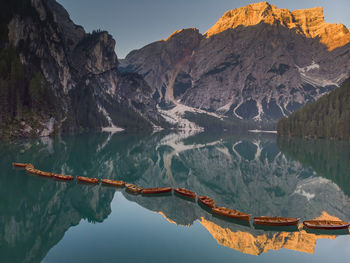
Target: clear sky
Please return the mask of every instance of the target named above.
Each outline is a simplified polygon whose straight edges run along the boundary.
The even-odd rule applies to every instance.
[[[184,28],[197,27],[202,34],[213,25],[223,15],[225,11],[237,8],[251,3],[263,1],[245,0],[56,0],[60,3],[67,9],[72,19],[75,23],[83,26],[88,33],[95,29],[100,29],[107,30],[116,40],[116,51],[119,58],[124,58],[131,50],[140,48],[150,43],[158,40],[167,38],[173,31]],[[350,25],[350,0],[270,0],[269,3],[275,5],[279,8],[286,8],[290,10],[309,8],[319,6],[324,7],[325,21],[331,23],[344,23],[349,29]]]

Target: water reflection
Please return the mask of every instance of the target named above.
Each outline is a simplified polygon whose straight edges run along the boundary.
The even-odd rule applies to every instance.
[[[212,215],[195,203],[173,195],[147,198],[129,194],[124,191],[109,187],[60,182],[49,179],[26,175],[23,171],[13,169],[10,165],[14,160],[21,162],[33,162],[38,169],[76,175],[94,176],[100,178],[119,179],[145,187],[159,187],[163,186],[184,187],[213,198],[220,205],[240,210],[256,216],[263,215],[271,215],[299,217],[303,220],[316,218],[350,220],[349,180],[346,176],[349,172],[348,162],[350,149],[349,145],[336,142],[279,140],[277,146],[274,135],[214,135],[205,133],[189,137],[185,134],[168,133],[164,132],[150,135],[138,134],[93,134],[62,138],[25,141],[15,144],[3,144],[0,148],[0,255],[14,262],[40,262],[51,248],[60,241],[67,230],[84,219],[94,222],[103,222],[111,212],[110,204],[116,191],[121,191],[127,199],[162,215],[171,223],[191,226],[197,219],[220,244],[245,253],[257,255],[268,251],[283,248],[313,253],[317,239],[323,238],[333,239],[337,236],[326,233],[309,233],[304,230],[280,232],[256,229],[249,225],[237,224]]]
[[[299,161],[304,167],[311,167],[318,175],[331,180],[335,183],[350,197],[350,168],[349,164],[350,158],[350,143],[338,141],[320,140],[304,140],[295,138],[293,139],[284,138],[282,137],[277,140],[278,145],[282,151],[293,159]]]

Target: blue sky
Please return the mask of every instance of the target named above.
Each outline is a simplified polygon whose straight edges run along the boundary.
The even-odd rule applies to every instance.
[[[197,27],[202,34],[208,29],[223,15],[225,11],[246,5],[252,3],[262,1],[236,0],[125,0],[56,0],[60,3],[67,9],[72,19],[75,23],[83,26],[88,33],[95,29],[100,29],[107,30],[116,40],[116,51],[119,58],[125,57],[131,50],[140,48],[152,42],[166,38],[174,31],[182,28]],[[342,23],[350,28],[350,0],[293,0],[289,1],[283,0],[271,0],[267,2],[275,5],[279,8],[286,8],[290,10],[309,8],[319,6],[324,7],[325,21],[331,23]]]

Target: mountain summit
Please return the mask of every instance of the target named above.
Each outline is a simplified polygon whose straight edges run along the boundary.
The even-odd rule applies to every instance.
[[[350,42],[350,33],[348,28],[342,24],[334,24],[326,23],[324,19],[323,8],[319,7],[290,11],[287,9],[278,9],[277,7],[266,2],[261,2],[248,5],[243,7],[228,11],[219,19],[217,23],[213,26],[205,33],[206,37],[210,37],[229,29],[233,29],[239,26],[253,26],[263,22],[271,25],[278,23],[290,29],[294,29],[298,33],[304,34],[307,38],[314,38],[319,37],[321,43],[325,44],[328,48],[330,50],[343,46]]]

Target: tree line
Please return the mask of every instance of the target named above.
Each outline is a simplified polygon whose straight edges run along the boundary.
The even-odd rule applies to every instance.
[[[347,79],[342,85],[313,103],[305,105],[305,106],[293,113],[288,117],[282,118],[278,123],[277,130],[279,135],[290,136],[295,136],[307,138],[329,138],[343,140],[350,140],[350,79]]]

